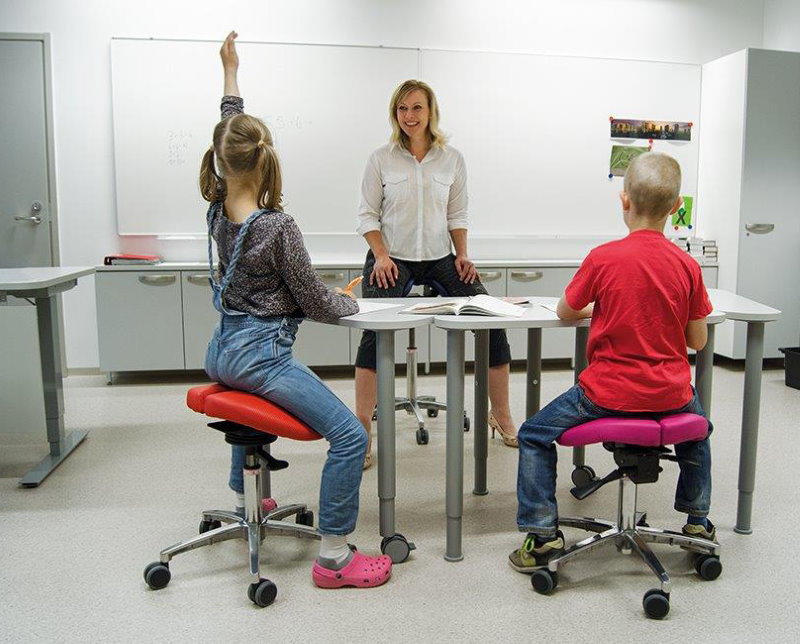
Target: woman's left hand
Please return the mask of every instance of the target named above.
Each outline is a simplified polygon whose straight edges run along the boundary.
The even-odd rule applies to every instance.
[[[478,278],[477,271],[472,261],[466,256],[461,256],[457,255],[455,259],[455,267],[460,280],[467,284],[473,284]]]

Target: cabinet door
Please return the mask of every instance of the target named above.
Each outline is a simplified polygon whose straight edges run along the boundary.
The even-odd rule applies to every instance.
[[[95,279],[97,302],[99,357],[100,369],[104,371],[124,371],[184,369],[184,352],[180,273],[176,271],[110,271],[97,273]]]
[[[531,267],[509,269],[508,282],[508,296],[538,296],[561,297],[565,288],[577,270],[577,267]],[[572,358],[574,354],[574,329],[544,329],[542,333],[542,357],[546,359],[555,359]],[[525,359],[527,348],[527,331],[523,329],[509,330],[509,339],[513,359]]]
[[[327,366],[346,365],[350,364],[350,329],[329,324],[323,324],[305,320],[300,327],[294,347],[294,355],[297,360],[309,366]],[[345,287],[349,281],[347,269],[317,269],[316,272],[328,288]]]
[[[479,270],[479,276],[489,295],[497,297],[504,297],[507,291],[506,276],[506,269],[498,267],[484,267]],[[430,325],[430,362],[446,362],[446,331]],[[472,334],[467,334],[465,345],[465,360],[470,361],[474,360],[474,343]]]
[[[182,271],[183,332],[185,363],[185,369],[203,369],[207,347],[215,326],[219,319],[220,315],[213,306],[211,289],[208,279],[208,271]]]
[[[700,270],[702,271],[703,281],[706,288],[717,288],[718,270],[718,266],[705,266]]]

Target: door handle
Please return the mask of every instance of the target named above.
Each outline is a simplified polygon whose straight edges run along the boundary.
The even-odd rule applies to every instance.
[[[141,283],[147,285],[164,285],[174,283],[177,277],[173,274],[163,274],[161,275],[139,275],[137,280]]]
[[[748,233],[759,234],[766,234],[772,232],[774,229],[775,225],[771,223],[759,223],[751,224],[747,223],[749,224],[745,224],[745,228]]]
[[[192,284],[204,286],[209,286],[209,276],[206,274],[193,274],[186,277],[187,281]]]
[[[28,221],[36,225],[40,225],[42,221],[40,217],[36,215],[32,215],[28,216],[15,216],[14,219],[18,221]]]
[[[321,271],[317,273],[321,280],[326,281],[334,280],[335,281],[343,281],[345,277],[343,272],[325,272]]]
[[[527,281],[535,281],[540,279],[544,276],[542,271],[511,271],[511,277],[517,279]]]
[[[478,274],[479,278],[483,281],[490,281],[494,280],[499,279],[502,275],[501,271],[479,271]]]

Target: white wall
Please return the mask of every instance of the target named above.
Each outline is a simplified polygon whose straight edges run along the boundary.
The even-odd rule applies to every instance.
[[[796,0],[765,0],[763,46],[766,49],[794,51],[800,51],[800,2]]]
[[[181,254],[179,248],[165,249],[151,240],[122,240],[116,235],[111,115],[109,41],[113,36],[218,39],[229,29],[237,28],[245,40],[385,45],[476,50],[515,51],[699,63],[748,47],[762,47],[764,0],[749,0],[733,3],[723,0],[566,0],[551,2],[544,0],[397,0],[292,0],[241,0],[235,3],[221,3],[216,0],[140,0],[133,2],[86,0],[3,0],[0,4],[0,24],[3,31],[52,34],[57,182],[62,265],[98,264],[104,255],[118,250],[149,250],[167,255]],[[85,278],[74,291],[65,295],[66,352],[70,369],[98,366],[93,280]],[[217,69],[209,69],[209,83],[221,83]]]

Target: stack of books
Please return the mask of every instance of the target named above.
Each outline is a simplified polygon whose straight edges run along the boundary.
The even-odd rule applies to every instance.
[[[106,256],[104,259],[104,265],[152,265],[161,263],[163,261],[160,257],[152,255],[118,254]]]
[[[698,259],[716,262],[718,258],[718,249],[715,240],[709,240],[696,237],[687,240],[687,251],[693,256]]]

